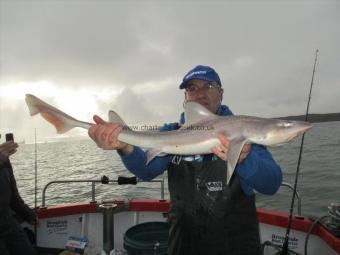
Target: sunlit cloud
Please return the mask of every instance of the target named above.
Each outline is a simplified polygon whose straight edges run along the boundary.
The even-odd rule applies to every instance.
[[[11,82],[13,83],[0,84],[0,92],[1,90],[0,96],[1,100],[22,100],[27,93],[32,93],[37,94],[41,96],[49,96],[54,95],[58,93],[58,88],[52,82],[43,80],[44,81],[30,82]]]
[[[178,83],[178,79],[168,78],[167,79],[159,80],[151,80],[147,82],[139,84],[136,85],[132,87],[133,92],[140,94],[145,94],[150,93],[150,90],[153,93],[163,91],[167,88],[170,87],[174,87],[175,90],[177,88],[173,85]]]

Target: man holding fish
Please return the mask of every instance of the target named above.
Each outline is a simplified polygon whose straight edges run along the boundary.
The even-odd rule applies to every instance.
[[[89,135],[99,147],[108,150],[117,150],[127,169],[143,180],[150,180],[167,170],[171,203],[171,210],[169,214],[170,227],[169,246],[169,255],[196,254],[251,254],[256,255],[261,253],[258,223],[255,204],[255,191],[265,194],[274,194],[278,189],[282,181],[282,174],[281,170],[265,147],[257,144],[231,142],[232,137],[226,132],[218,133],[218,141],[211,144],[211,154],[197,155],[180,155],[168,154],[164,156],[158,156],[167,150],[146,152],[139,147],[117,139],[123,129],[122,124],[106,122],[95,114],[94,118],[95,124],[89,130]],[[185,114],[182,113],[179,123],[166,124],[161,129],[161,133],[185,128],[189,129],[192,123],[209,123],[212,113],[221,116],[229,116],[233,114],[227,106],[221,104],[224,91],[219,77],[215,70],[207,66],[195,66],[183,79],[179,89],[184,89],[185,100],[201,104],[188,104]],[[235,160],[231,159],[233,155],[237,155]],[[235,168],[235,173],[232,172],[231,168]]]

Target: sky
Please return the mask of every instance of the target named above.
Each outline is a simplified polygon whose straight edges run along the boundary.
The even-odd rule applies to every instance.
[[[30,117],[24,99],[26,93],[33,94],[78,119],[90,122],[94,113],[106,119],[108,110],[115,110],[129,124],[158,124],[176,122],[183,108],[184,92],[178,88],[184,75],[196,65],[209,65],[219,73],[224,91],[223,103],[229,106],[235,114],[271,117],[305,114],[316,49],[319,50],[310,108],[310,113],[327,113],[340,112],[340,69],[340,2],[323,0],[313,1],[172,1],[130,0],[124,1],[44,0],[0,0],[0,133],[13,132],[17,140],[32,141],[36,129],[38,140],[45,141],[63,137],[57,134],[53,127],[39,116]],[[86,131],[77,129],[63,136],[86,136]]]

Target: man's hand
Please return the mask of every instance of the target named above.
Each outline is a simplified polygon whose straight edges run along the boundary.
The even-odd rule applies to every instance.
[[[6,142],[0,145],[0,162],[5,162],[9,157],[10,156],[16,152],[18,147],[18,144],[12,141],[8,141],[10,142]]]
[[[227,157],[229,149],[230,143],[229,139],[224,135],[222,134],[221,133],[218,137],[220,141],[221,145],[218,147],[216,147],[216,146],[212,148],[212,152],[217,156],[222,159],[222,160],[227,161]]]
[[[227,161],[227,157],[229,150],[230,146],[230,142],[229,140],[225,135],[221,134],[218,137],[221,143],[220,147],[213,147],[212,150],[213,153],[220,158],[225,161]],[[248,155],[250,152],[251,148],[251,144],[245,144],[243,147],[239,157],[238,163],[242,162]]]
[[[240,163],[245,159],[246,159],[249,154],[251,150],[251,144],[245,144],[242,149],[239,157],[238,163]]]
[[[110,123],[106,122],[98,116],[94,114],[93,120],[94,120],[96,124],[91,127],[88,131],[88,133],[91,138],[97,145],[99,147],[105,150],[117,150],[117,149],[121,150],[124,155],[128,154],[133,151],[133,146],[130,145],[125,143],[118,140],[118,136],[121,131],[122,131],[122,127],[118,124]]]

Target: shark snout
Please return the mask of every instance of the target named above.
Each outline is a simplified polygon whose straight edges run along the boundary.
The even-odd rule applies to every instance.
[[[312,127],[312,124],[308,123],[309,122],[297,121],[293,121],[289,123],[290,127],[285,131],[287,131],[286,136],[286,142],[288,142],[295,138],[296,137],[303,134],[304,133]]]
[[[312,127],[312,124],[307,122],[301,122],[303,121],[294,123],[294,128],[291,133],[291,134],[288,139],[288,141],[290,141],[294,138],[305,133],[307,131]]]
[[[298,132],[297,131],[298,135],[299,135],[304,133],[311,128],[312,128],[312,124],[308,122],[299,122],[297,126]]]

